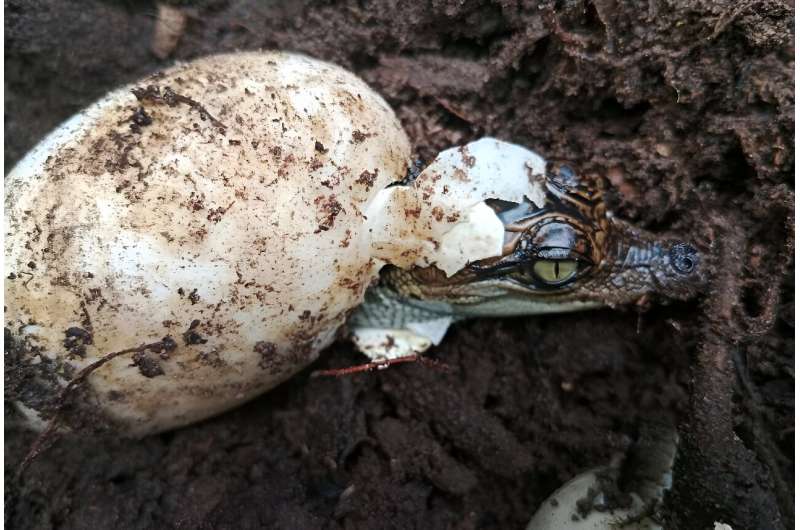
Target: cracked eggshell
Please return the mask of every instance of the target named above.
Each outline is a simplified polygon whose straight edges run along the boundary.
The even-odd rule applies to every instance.
[[[172,337],[178,346],[166,356],[150,350],[137,357],[122,355],[92,373],[88,380],[93,403],[125,433],[141,435],[184,425],[226,410],[271,388],[308,364],[332,339],[350,309],[359,304],[381,264],[370,258],[369,239],[362,216],[381,189],[404,176],[410,156],[409,141],[390,107],[360,79],[339,67],[295,54],[254,52],[214,56],[175,66],[112,93],[63,124],[22,160],[6,179],[5,216],[5,323],[23,353],[16,370],[32,369],[45,358],[55,377],[19,408],[35,424],[41,404],[52,398],[75,372],[109,353]],[[159,88],[137,100],[131,89]]]
[[[393,187],[383,190],[372,204],[368,217],[373,219],[373,253],[399,267],[435,265],[449,276],[461,270],[468,262],[501,255],[504,240],[504,229],[501,221],[484,201],[488,199],[498,199],[518,203],[527,198],[539,206],[544,205],[546,161],[534,152],[517,145],[492,138],[484,138],[469,144],[444,151],[407,187]]]

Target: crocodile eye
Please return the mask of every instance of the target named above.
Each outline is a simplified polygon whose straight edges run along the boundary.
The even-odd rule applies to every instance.
[[[532,270],[537,279],[548,285],[562,285],[570,281],[576,276],[578,269],[578,263],[576,260],[564,259],[539,259],[534,262]]]

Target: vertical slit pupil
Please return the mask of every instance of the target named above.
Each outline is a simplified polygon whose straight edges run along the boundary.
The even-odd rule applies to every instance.
[[[557,280],[559,277],[559,261],[555,261],[554,263],[554,267],[555,277]]]

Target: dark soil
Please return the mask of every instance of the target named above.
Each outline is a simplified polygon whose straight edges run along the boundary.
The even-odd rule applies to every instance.
[[[682,435],[675,480],[665,515],[668,529],[708,529],[721,520],[738,529],[793,528],[794,396],[793,162],[794,158],[792,6],[779,0],[548,1],[544,2],[456,0],[414,1],[284,2],[208,0],[184,7],[190,20],[170,60],[160,62],[150,50],[157,6],[141,1],[6,0],[5,170],[57,124],[108,90],[181,59],[235,49],[276,48],[301,51],[355,70],[380,92],[398,112],[423,162],[440,150],[487,134],[514,141],[608,179],[610,204],[618,214],[656,232],[675,232],[703,247],[714,274],[707,295],[694,302],[655,307],[642,315],[630,310],[466,323],[456,327],[432,355],[456,369],[449,373],[414,364],[340,379],[309,378],[309,371],[363,362],[349,344],[337,344],[307,371],[245,407],[202,424],[138,441],[64,438],[37,459],[19,480],[13,472],[34,440],[30,433],[6,429],[5,512],[7,528],[522,528],[540,502],[571,476],[628,449],[648,419],[675,419]]]

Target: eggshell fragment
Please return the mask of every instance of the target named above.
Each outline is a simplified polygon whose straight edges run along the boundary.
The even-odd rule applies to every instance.
[[[360,79],[338,67],[295,54],[254,52],[209,57],[171,68],[110,94],[61,126],[20,162],[6,179],[5,250],[5,324],[24,354],[13,370],[25,370],[43,357],[55,363],[55,378],[20,407],[29,418],[64,386],[73,374],[109,353],[155,343],[133,355],[121,355],[93,373],[86,383],[92,394],[91,403],[124,432],[140,435],[187,424],[233,407],[269,389],[304,367],[329,343],[382,265],[373,258],[363,216],[381,189],[404,176],[411,153],[407,138],[390,107]]]
[[[399,267],[435,265],[449,276],[459,271],[469,262],[500,255],[503,247],[504,230],[502,222],[484,202],[488,198],[520,203],[526,198],[539,206],[543,205],[545,193],[545,161],[537,154],[520,146],[492,138],[484,138],[469,144],[444,151],[420,174],[410,187],[392,187],[382,191],[372,204],[368,216],[372,221],[374,254]]]

